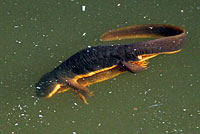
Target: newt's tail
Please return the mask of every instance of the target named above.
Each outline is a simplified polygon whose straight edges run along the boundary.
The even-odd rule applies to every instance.
[[[162,53],[167,54],[174,53],[180,51],[182,47],[185,43],[184,44],[186,37],[186,33],[184,29],[179,27],[165,24],[143,24],[145,25],[128,26],[130,27],[121,28],[104,33],[101,37],[103,42],[104,41],[119,40],[125,39],[144,38],[159,38],[157,39],[156,39],[144,42],[140,42],[135,44],[137,46],[134,46],[142,49],[143,47],[145,51],[146,49],[150,55],[151,52],[152,53]]]

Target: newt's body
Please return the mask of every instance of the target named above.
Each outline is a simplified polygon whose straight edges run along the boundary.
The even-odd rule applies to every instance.
[[[133,38],[144,38],[159,37],[158,39],[152,40],[145,42],[141,42],[133,44],[123,45],[100,46],[94,47],[89,47],[76,53],[57,67],[52,71],[44,75],[36,85],[37,95],[41,97],[50,97],[56,93],[67,91],[72,88],[86,104],[87,102],[85,98],[87,96],[91,96],[92,94],[86,86],[109,79],[115,77],[120,74],[126,71],[136,73],[145,69],[146,69],[148,63],[145,61],[160,54],[168,54],[175,53],[181,50],[183,44],[185,40],[185,33],[183,29],[174,26],[168,25],[150,24],[148,25],[141,25],[118,29],[103,34],[102,39],[103,41],[111,40]]]

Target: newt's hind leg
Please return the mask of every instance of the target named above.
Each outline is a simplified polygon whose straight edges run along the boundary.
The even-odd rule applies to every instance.
[[[123,61],[121,61],[119,65],[119,66],[125,70],[126,70],[132,73],[135,73],[145,70],[146,68],[139,65],[133,64],[129,62]]]

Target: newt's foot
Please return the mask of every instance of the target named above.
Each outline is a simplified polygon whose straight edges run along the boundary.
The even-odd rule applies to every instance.
[[[89,104],[86,99],[85,96],[80,93],[78,93],[79,98],[86,104]]]
[[[94,96],[94,91],[90,91],[88,94],[89,98],[91,96]]]
[[[94,94],[93,93],[95,92],[91,91],[93,92],[87,92],[87,95],[83,95],[83,94],[78,92],[77,90],[73,90],[85,104],[89,104],[86,99],[86,96],[93,96]]]

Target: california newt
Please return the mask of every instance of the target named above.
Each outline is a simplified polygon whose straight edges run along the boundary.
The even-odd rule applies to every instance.
[[[85,104],[89,104],[88,103],[85,97],[94,95],[87,87],[89,85],[103,81],[117,76],[125,72],[137,73],[146,69],[148,64],[147,60],[156,56],[160,54],[172,54],[180,51],[181,50],[186,38],[186,34],[183,28],[165,24],[146,24],[144,25],[139,25],[121,28],[104,33],[101,38],[103,42],[104,41],[139,38],[158,38],[151,40],[142,42],[138,42],[133,44],[117,45],[108,45],[92,47],[89,47],[80,51],[73,55],[50,72],[46,73],[39,81],[35,86],[37,96],[51,98],[54,94],[67,91],[71,89],[82,99]]]

